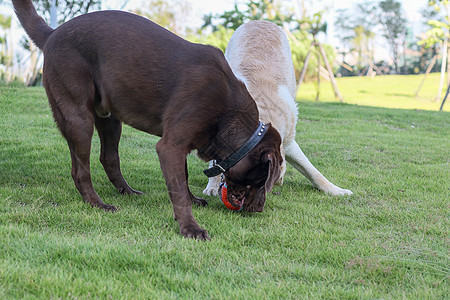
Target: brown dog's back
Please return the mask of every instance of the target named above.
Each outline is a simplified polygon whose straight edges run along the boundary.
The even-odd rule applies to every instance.
[[[146,19],[129,13],[116,11],[92,13],[78,17],[60,26],[49,38],[44,47],[45,62],[44,69],[50,77],[52,72],[61,73],[72,69],[84,77],[88,72],[94,84],[97,95],[95,106],[100,114],[107,115],[109,111],[124,122],[138,129],[160,136],[163,134],[162,119],[172,112],[165,111],[166,106],[182,108],[183,103],[168,104],[181,98],[174,95],[178,93],[183,94],[183,98],[194,95],[185,95],[186,90],[185,86],[198,86],[213,96],[215,91],[224,90],[226,86],[208,86],[204,83],[215,85],[227,82],[218,80],[217,65],[223,70],[229,70],[228,64],[224,64],[223,54],[218,49],[208,46],[190,43],[161,27]],[[210,97],[209,101],[220,99],[221,95],[215,97]],[[221,103],[210,103],[216,107]],[[131,107],[129,99],[134,99]],[[215,80],[208,80],[209,76]],[[146,119],[141,119],[144,114]],[[76,78],[66,80],[78,80]]]

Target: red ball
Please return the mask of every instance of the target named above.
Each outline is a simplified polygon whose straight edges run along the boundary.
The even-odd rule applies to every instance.
[[[243,207],[243,201],[240,207],[233,206],[228,200],[227,195],[227,187],[225,183],[224,183],[221,189],[221,199],[224,205],[230,210],[236,211],[240,211]]]

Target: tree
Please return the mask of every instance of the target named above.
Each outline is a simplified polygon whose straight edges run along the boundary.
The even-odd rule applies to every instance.
[[[9,36],[11,25],[11,17],[5,16],[0,14],[0,31],[3,31],[3,34],[0,33],[0,80],[5,80],[7,83],[13,80],[13,76],[11,70],[13,60],[12,53],[12,44],[9,40]]]
[[[207,34],[199,34],[188,36],[188,40],[192,42],[211,45],[218,48],[224,52],[225,52],[226,48],[231,37],[234,32],[232,29],[223,27],[222,25],[217,26],[215,31]]]
[[[250,20],[268,20],[280,26],[285,24],[289,24],[294,21],[294,13],[282,5],[280,1],[268,0],[250,0],[246,3],[242,4],[242,9],[236,3],[231,11],[225,11],[223,14],[214,16],[210,14],[204,17],[205,22],[202,28],[210,27],[214,31],[218,29],[218,26],[213,23],[217,21],[221,26],[235,30],[241,25]]]
[[[145,6],[139,9],[134,12],[150,19],[161,26],[177,34],[181,35],[185,35],[189,29],[184,26],[189,23],[187,19],[183,19],[189,14],[185,13],[190,9],[189,3],[184,0],[180,1],[180,0],[175,1],[171,0],[149,0]]]
[[[446,58],[448,59],[448,50],[449,28],[450,28],[448,19],[449,17],[449,4],[447,0],[437,1],[429,1],[429,6],[433,7],[437,14],[429,14],[432,16],[438,18],[434,19],[428,20],[428,24],[431,28],[427,31],[424,39],[419,43],[427,47],[434,47],[439,44],[443,45],[443,58],[441,68],[441,78],[437,95],[435,100],[439,99],[442,91],[446,64],[447,64],[447,73],[449,73],[449,68],[450,64],[447,63]],[[439,18],[439,13],[443,7],[445,14],[445,18]]]
[[[301,29],[299,23],[296,19],[293,9],[282,5],[282,1],[266,0],[248,0],[245,3],[235,4],[233,9],[220,14],[214,15],[210,14],[203,16],[204,24],[201,29],[200,33],[205,32],[207,28],[213,32],[195,40],[200,41],[205,41],[218,47],[224,51],[229,39],[234,31],[241,25],[251,20],[267,20],[283,27],[292,25],[295,26],[294,32],[290,33],[290,40],[296,39],[295,45],[291,48],[296,75],[299,75],[313,39],[307,30]],[[219,42],[219,37],[223,37],[226,39]],[[308,70],[313,68],[315,64],[311,64]]]
[[[274,23],[285,29],[291,44],[292,57],[296,76],[303,79],[319,75],[318,69],[321,63],[321,58],[325,56],[327,61],[325,64],[328,69],[320,74],[327,73],[325,77],[332,77],[327,74],[332,67],[331,64],[335,58],[335,53],[334,48],[328,45],[322,45],[315,40],[315,35],[321,32],[326,32],[327,24],[321,21],[323,12],[316,13],[312,17],[308,17],[304,10],[302,19],[297,18],[292,8],[284,5],[283,1],[267,0],[248,0],[245,3],[235,4],[233,9],[222,14],[218,15],[209,14],[204,16],[204,24],[200,32],[205,32],[206,28],[211,29],[212,33],[191,40],[203,42],[214,45],[225,51],[229,39],[234,31],[241,25],[251,20],[266,20]],[[308,61],[311,55],[316,56],[317,60]],[[307,68],[303,67],[307,64]]]
[[[429,0],[429,6],[432,6],[438,13],[442,10],[444,11],[445,19],[440,19],[429,20],[428,23],[431,27],[431,29],[427,31],[426,36],[421,42],[423,44],[429,47],[435,45],[439,43],[443,43],[443,56],[441,68],[441,75],[439,87],[438,92],[435,99],[439,100],[441,95],[443,86],[445,71],[445,66],[447,63],[447,74],[448,79],[447,86],[448,84],[447,93],[441,106],[441,110],[450,89],[450,64],[449,62],[450,58],[448,54],[448,50],[450,23],[450,9],[448,0],[440,0],[436,1],[432,0]]]
[[[400,46],[403,45],[406,37],[406,26],[407,20],[402,16],[404,15],[401,3],[395,0],[387,0],[379,2],[379,21],[382,26],[383,30],[383,36],[387,41],[389,43],[396,73],[400,72],[399,64],[400,50]]]
[[[375,10],[376,4],[372,1],[366,1],[362,3],[355,4],[352,9],[343,9],[337,10],[337,17],[335,23],[336,29],[344,47],[343,52],[345,61],[345,54],[350,53],[356,53],[357,59],[357,64],[358,68],[363,68],[369,65],[373,65],[374,55],[374,40],[376,36],[374,29],[376,25]]]
[[[70,19],[78,15],[85,14],[92,10],[99,9],[101,8],[101,0],[56,0],[57,14],[58,16],[57,21],[59,25]],[[43,16],[46,21],[50,21],[50,8],[53,0],[33,0],[35,5],[36,9],[41,16]]]
[[[345,57],[348,53],[352,52],[352,44],[351,40],[353,39],[353,30],[354,26],[351,18],[352,15],[347,8],[341,9],[336,10],[336,19],[334,24],[337,33],[338,33],[340,41],[343,46],[343,50],[344,60],[345,62]]]
[[[317,35],[320,31],[326,34],[327,27],[327,23],[322,22],[324,11],[316,12],[312,17],[305,17],[299,22],[300,28],[307,30],[312,36],[312,42],[309,46],[307,55],[304,62],[300,77],[297,84],[296,94],[297,94],[301,84],[303,82],[309,63],[310,56],[314,48],[316,49],[315,54],[316,54],[318,70],[317,71],[316,99],[317,102],[319,100],[320,88],[321,64],[321,57],[324,62],[326,67],[326,71],[324,72],[331,82],[333,87],[336,98],[343,102],[343,99],[337,87],[332,68],[327,55],[325,49],[322,45],[317,39]],[[295,39],[293,40],[299,45],[299,40]]]
[[[426,34],[422,34],[419,41],[417,41],[417,45],[412,45],[412,48],[417,47],[417,51],[421,52],[420,60],[418,63],[418,67],[423,70],[432,62],[439,51],[440,43],[430,43],[426,42],[427,36]],[[445,17],[433,7],[427,4],[420,12],[423,20],[426,20],[423,23],[424,27],[431,27],[428,22],[431,20],[437,20],[441,22],[445,22]]]

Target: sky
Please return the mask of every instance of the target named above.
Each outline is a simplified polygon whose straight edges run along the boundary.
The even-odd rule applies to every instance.
[[[212,13],[213,15],[221,13],[227,10],[233,9],[235,3],[246,3],[248,0],[166,0],[173,3],[189,2],[190,9],[188,13],[183,15],[183,19],[188,23],[190,28],[198,28],[203,24],[202,17],[206,14]],[[312,13],[327,8],[326,19],[328,26],[328,32],[325,42],[329,43],[336,47],[339,47],[339,39],[334,30],[334,26],[335,10],[343,8],[350,8],[355,3],[361,3],[365,0],[319,0],[309,1],[305,1],[307,12]],[[408,20],[411,22],[411,26],[416,29],[421,22],[420,18],[419,9],[425,7],[428,1],[426,0],[400,0]],[[122,4],[128,0],[102,0],[102,9],[118,9],[131,10],[139,8],[149,1],[141,0],[129,0],[124,8]],[[384,51],[376,51],[381,55],[380,59],[384,59],[388,55],[388,47],[382,44],[385,42],[379,37],[378,45]],[[278,0],[291,7],[299,7],[298,3],[302,2],[302,0]],[[4,5],[0,5],[0,13],[7,14],[11,14],[12,10],[10,6]],[[17,19],[13,26],[19,27]],[[14,38],[20,39],[19,36]],[[415,32],[417,35],[419,32]]]
[[[191,8],[189,21],[194,28],[202,25],[202,17],[206,14],[212,13],[214,15],[224,11],[233,9],[234,4],[246,2],[246,0],[181,0],[189,2]],[[326,7],[330,10],[327,14],[327,19],[330,32],[329,33],[329,37],[333,42],[334,36],[333,28],[334,18],[334,11],[341,8],[347,8],[351,7],[353,3],[364,2],[363,0],[316,0],[312,1],[306,1],[306,3],[313,2],[315,7],[307,7],[307,10],[311,12]],[[426,0],[400,0],[407,16],[412,22],[419,22],[420,16],[418,12],[420,8],[425,6],[428,1]],[[103,0],[103,9],[116,9],[121,8],[122,4],[127,0]],[[127,4],[124,8],[124,10],[130,10],[138,8],[148,1],[142,0],[128,0]],[[284,2],[290,6],[294,6],[303,0],[277,0]],[[12,8],[3,5],[0,9],[0,13],[12,13]],[[175,3],[181,1],[179,0],[168,0]]]
[[[203,15],[210,13],[214,14],[233,9],[235,3],[242,3],[248,2],[245,0],[187,0],[190,4],[198,22]],[[315,0],[305,2],[314,2],[314,7],[307,7],[308,10],[319,10],[325,7],[329,7],[331,12],[341,8],[347,8],[351,7],[353,3],[364,2],[363,0]],[[425,6],[428,1],[426,0],[400,0],[409,20],[416,21],[421,17],[418,12],[420,8]],[[128,5],[125,7],[130,9],[140,7],[144,1],[142,0],[129,0]],[[106,4],[105,6],[118,6],[117,2],[122,4],[123,0],[104,0]],[[285,2],[289,5],[294,6],[302,0],[277,0],[280,1]],[[332,13],[329,14],[329,19],[332,19]]]
[[[316,0],[312,1],[305,1],[306,8],[308,12],[312,13],[326,8],[329,11],[325,14],[328,27],[328,33],[325,42],[329,43],[335,46],[339,45],[339,38],[336,34],[334,27],[335,12],[337,9],[350,8],[356,3],[361,3],[366,2],[363,0]],[[233,9],[235,3],[246,3],[248,0],[182,0],[180,1],[188,1],[191,7],[191,16],[188,21],[191,27],[196,28],[200,27],[203,23],[202,18],[206,13],[219,14],[225,11]],[[418,32],[421,22],[420,9],[426,6],[427,0],[401,0],[407,19],[411,22],[410,26]],[[104,0],[104,8],[117,8],[124,0]],[[146,1],[140,0],[130,0],[124,10],[138,8]],[[277,0],[284,2],[287,6],[298,7],[301,0]],[[378,51],[381,56],[388,55],[387,47],[383,45],[384,41],[380,38],[378,42],[385,53]],[[167,0],[177,3],[179,0]]]
[[[337,9],[350,8],[356,3],[362,3],[366,1],[362,0],[315,0],[313,1],[305,1],[306,10],[310,13],[326,9],[327,13],[325,15],[328,27],[328,33],[324,42],[329,43],[338,48],[340,44],[339,38],[334,29],[335,12]],[[203,23],[202,18],[206,13],[219,14],[225,11],[233,9],[235,3],[244,3],[249,2],[246,0],[182,0],[190,2],[192,17],[188,20],[193,28],[199,28]],[[419,10],[427,5],[428,0],[400,0],[407,18],[410,22],[410,26],[418,35],[422,22]],[[389,50],[383,38],[379,37],[376,41],[377,46],[376,59],[381,60],[389,60],[390,54]],[[285,5],[297,8],[297,13],[300,14],[299,8],[299,4],[303,0],[278,0],[283,2]],[[143,0],[130,0],[125,8],[128,9],[138,8],[142,6]],[[123,3],[124,0],[104,0],[106,6],[117,6],[117,3]],[[168,0],[176,2],[181,0]]]

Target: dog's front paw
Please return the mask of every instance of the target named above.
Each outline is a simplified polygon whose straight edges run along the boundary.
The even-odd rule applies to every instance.
[[[180,232],[184,237],[189,238],[201,240],[205,241],[210,239],[206,230],[198,226],[196,226],[190,225],[192,226],[187,226],[183,228],[180,228]]]
[[[217,176],[209,178],[208,183],[206,187],[203,191],[203,194],[210,196],[215,196],[219,195],[219,189],[221,182],[221,176]]]
[[[347,189],[343,189],[339,187],[335,186],[334,187],[324,192],[333,196],[339,196],[352,195],[353,193],[353,192]]]
[[[203,191],[204,196],[205,195],[212,196],[217,196],[218,194],[218,187],[212,187],[208,185]]]

